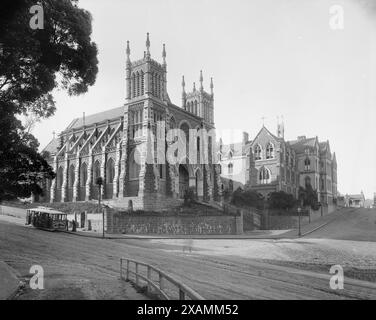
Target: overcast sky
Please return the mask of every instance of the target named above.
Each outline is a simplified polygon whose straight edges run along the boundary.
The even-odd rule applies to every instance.
[[[108,0],[80,0],[80,6],[90,11],[93,17],[93,39],[99,47],[99,71],[95,85],[84,96],[70,97],[64,92],[54,91],[57,108],[56,115],[36,126],[34,133],[44,147],[52,137],[52,131],[60,132],[76,117],[81,117],[84,111],[87,115],[123,105],[125,97],[125,41],[130,40],[132,60],[141,58],[145,49],[146,32],[150,32],[152,58],[161,61],[162,44],[166,43],[168,71],[168,91],[172,102],[180,106],[181,100],[181,75],[185,75],[186,87],[190,90],[194,81],[198,83],[199,71],[203,70],[205,88],[209,91],[209,79],[213,76],[214,82],[216,128],[220,130],[232,129],[249,132],[251,140],[263,126],[261,117],[265,117],[265,126],[275,134],[278,115],[285,118],[285,138],[290,141],[299,135],[318,136],[320,141],[329,140],[332,151],[336,151],[338,166],[338,188],[341,193],[359,193],[362,189],[367,197],[373,197],[376,185],[376,1],[364,0],[331,1],[325,0],[183,0]],[[344,29],[334,30],[330,27],[330,6],[340,4],[344,10]]]

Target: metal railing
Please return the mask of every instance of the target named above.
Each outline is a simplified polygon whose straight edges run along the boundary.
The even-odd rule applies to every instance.
[[[146,281],[146,289],[148,293],[153,293],[153,288],[162,299],[167,300],[177,299],[175,300],[186,300],[186,298],[193,300],[204,300],[204,298],[192,289],[175,279],[170,275],[169,275],[157,268],[148,264],[138,261],[126,258],[120,258],[120,277],[122,280],[134,282],[137,287],[141,287],[140,280]],[[167,285],[169,284],[176,289],[177,298],[174,298],[172,293],[176,290],[168,290]],[[135,281],[131,280],[130,275],[134,275]],[[130,270],[132,265],[134,265],[134,270]],[[146,270],[146,275],[141,272]],[[154,281],[153,276],[157,276],[155,280]],[[142,266],[144,270],[140,270]],[[124,276],[124,271],[125,273],[125,279]]]

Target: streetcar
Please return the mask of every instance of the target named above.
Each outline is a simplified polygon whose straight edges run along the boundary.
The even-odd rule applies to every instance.
[[[31,225],[36,228],[52,231],[67,230],[68,223],[67,218],[67,214],[50,208],[44,207],[36,207],[38,208],[27,209],[26,220],[26,225]]]

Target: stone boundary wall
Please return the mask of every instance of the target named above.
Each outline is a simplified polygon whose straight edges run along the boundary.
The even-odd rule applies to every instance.
[[[202,235],[209,234],[214,235],[235,234],[239,234],[243,233],[243,216],[220,215],[216,216],[194,215],[162,215],[164,214],[152,215],[142,214],[112,213],[108,212],[106,221],[107,229],[106,233],[143,234],[155,234],[178,235]]]

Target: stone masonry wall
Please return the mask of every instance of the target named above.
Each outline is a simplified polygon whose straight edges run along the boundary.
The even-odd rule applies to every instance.
[[[180,215],[176,216],[166,215],[144,215],[146,214],[133,215],[122,213],[107,213],[107,233],[143,234],[163,234],[178,235],[229,234],[237,234],[242,233],[242,216],[202,216]]]

